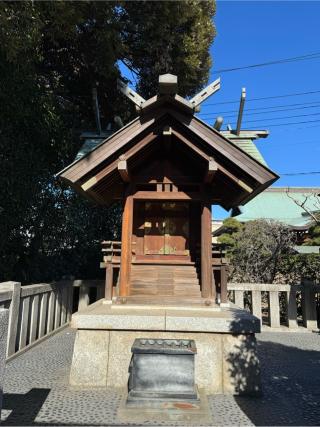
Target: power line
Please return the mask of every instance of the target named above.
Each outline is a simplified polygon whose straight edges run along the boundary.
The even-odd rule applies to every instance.
[[[221,69],[216,70],[215,73],[219,74],[229,72],[237,71],[245,69],[249,69],[267,66],[283,64],[284,63],[302,61],[306,60],[319,59],[320,57],[320,52],[314,52],[314,53],[293,57],[285,58],[283,59],[270,61],[262,63],[252,64],[244,66],[238,67],[229,68]]]
[[[263,121],[278,120],[292,118],[306,117],[320,115],[320,112],[317,113],[305,114],[286,116],[280,117],[267,118],[251,120],[244,120],[245,123],[259,122]]]
[[[295,93],[283,95],[270,96],[266,97],[262,97],[256,98],[246,99],[246,102],[258,101],[263,100],[272,99],[276,99],[290,97],[307,95],[311,94],[320,93],[320,90],[315,90],[317,91],[312,91]],[[212,105],[217,105],[228,104],[239,103],[239,98],[238,100],[232,101],[228,101],[213,103],[204,104],[203,107],[209,106]]]
[[[299,110],[303,110],[313,108],[318,108],[320,107],[320,103],[312,106],[298,107],[293,108],[277,109],[269,111],[249,112],[248,114],[245,110],[243,115],[248,116],[259,115],[264,114],[262,115],[270,114],[278,112],[282,112]],[[224,120],[225,119],[230,118],[228,119],[232,118],[236,119],[237,118],[237,114],[234,114],[230,115],[223,115]],[[206,117],[203,119],[213,119],[217,117],[217,115],[213,115],[212,117],[210,114],[210,117]]]
[[[287,132],[285,133],[292,132],[296,132],[300,130],[308,129],[313,128],[319,128],[320,126],[320,124],[317,124],[315,125],[301,126],[293,128],[287,128],[279,129],[279,132]],[[270,126],[269,124],[268,128]]]
[[[309,175],[320,174],[320,171],[312,171],[310,172],[303,172],[287,173],[281,173],[278,175],[283,176],[292,176],[305,175]]]
[[[289,125],[293,125],[309,123],[320,122],[320,120],[313,120],[309,121],[303,121],[290,123],[272,124],[268,125],[268,127],[285,126]],[[246,129],[242,129],[243,131]]]
[[[287,111],[305,109],[311,108],[315,108],[320,106],[320,102],[313,101],[315,102],[305,103],[288,104],[286,105],[272,106],[261,108],[253,108],[245,109],[244,113],[247,115],[268,114],[275,112]],[[202,117],[207,116],[213,116],[214,119],[218,115],[223,115],[223,117],[234,117],[238,115],[238,110],[230,110],[223,112],[214,112],[210,113],[198,114]],[[289,106],[300,106],[301,107],[287,108],[282,108]],[[259,111],[261,110],[268,110],[266,111]],[[235,113],[229,115],[228,113]],[[276,109],[280,107],[282,109]],[[315,105],[308,105],[313,104]]]
[[[269,149],[273,151],[277,149],[280,149],[285,148],[289,146],[294,146],[296,147],[301,146],[316,145],[314,144],[320,145],[320,139],[316,139],[318,140],[300,141],[291,141],[284,143],[278,144],[275,146],[272,144],[265,144],[263,147],[264,150]]]
[[[219,74],[247,69],[251,69],[263,67],[267,66],[278,65],[288,63],[303,61],[309,60],[320,59],[320,51],[311,53],[292,57],[291,57],[274,60],[265,62],[229,68],[224,68],[216,70],[215,69],[215,73]],[[119,60],[130,70],[133,76],[133,73],[139,77],[141,77],[139,71],[135,69],[131,65],[126,59],[127,58],[123,58]]]

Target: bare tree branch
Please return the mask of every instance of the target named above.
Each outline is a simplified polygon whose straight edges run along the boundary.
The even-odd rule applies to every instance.
[[[320,224],[320,216],[318,211],[320,211],[320,198],[319,194],[313,193],[308,194],[304,194],[304,199],[302,202],[296,199],[291,195],[290,196],[289,186],[286,190],[286,192],[287,196],[297,205],[303,209],[315,222],[316,224]],[[313,205],[315,207],[315,211],[309,209],[306,204],[308,200],[312,202],[312,198],[316,199]]]

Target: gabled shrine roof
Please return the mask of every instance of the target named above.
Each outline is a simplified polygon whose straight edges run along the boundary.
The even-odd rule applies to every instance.
[[[191,153],[195,162],[199,162],[207,168],[215,164],[217,173],[212,181],[206,184],[207,196],[213,198],[213,194],[218,194],[224,207],[229,208],[245,203],[262,191],[279,177],[265,165],[248,153],[231,139],[194,116],[195,106],[176,94],[165,93],[145,101],[140,97],[138,101],[139,116],[94,147],[57,174],[65,181],[81,193],[99,203],[108,203],[122,198],[127,184],[123,178],[118,166],[120,161],[127,163],[129,169],[135,170],[143,168],[152,153],[156,156],[163,151],[163,138],[167,138],[169,133],[175,147]]]

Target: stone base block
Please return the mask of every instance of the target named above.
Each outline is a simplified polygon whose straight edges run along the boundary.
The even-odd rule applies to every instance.
[[[118,420],[126,425],[134,423],[141,425],[153,423],[157,425],[161,423],[178,423],[186,426],[209,425],[214,425],[209,407],[207,397],[203,390],[199,390],[199,399],[195,402],[187,402],[183,400],[179,401],[170,399],[154,401],[146,401],[139,405],[129,405],[126,398],[126,389],[123,392],[123,397],[118,412]]]
[[[135,338],[191,339],[195,340],[198,352],[195,358],[195,383],[208,394],[222,393],[227,394],[258,394],[260,390],[260,369],[256,351],[256,342],[254,334],[205,333],[150,331],[139,330],[135,331],[115,330],[77,330],[69,383],[74,386],[90,386],[127,387],[128,379],[128,370],[131,357],[131,348]]]
[[[78,330],[76,336],[70,375],[70,384],[74,386],[107,386],[107,375],[109,352],[109,342],[110,332],[103,330]]]
[[[78,329],[76,337],[69,384],[79,386],[128,387],[128,370],[131,357],[131,348],[136,338],[172,339],[195,340],[197,349],[195,360],[195,384],[209,394],[219,393],[234,394],[257,394],[260,390],[260,371],[256,348],[255,332],[260,332],[260,320],[249,313],[235,307],[211,308],[140,306],[117,306],[104,304],[100,301],[90,306],[85,310],[72,316],[72,326]]]

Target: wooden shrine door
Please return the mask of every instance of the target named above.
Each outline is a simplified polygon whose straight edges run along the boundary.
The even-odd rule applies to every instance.
[[[137,256],[150,259],[190,259],[189,240],[189,204],[180,202],[145,202],[141,212],[143,219],[140,223],[140,241],[137,247]]]

